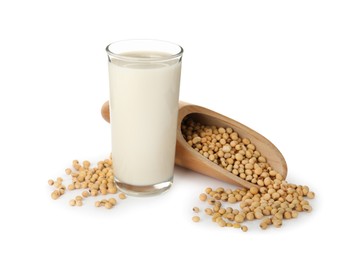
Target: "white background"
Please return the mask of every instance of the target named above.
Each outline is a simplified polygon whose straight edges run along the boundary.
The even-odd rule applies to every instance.
[[[165,0],[137,1],[15,1],[0,2],[0,157],[0,208],[0,259],[139,259],[210,259],[214,258],[287,259],[334,257],[345,259],[354,259],[352,236],[354,230],[353,186],[354,182],[354,95],[351,91],[355,86],[355,7],[353,1],[169,1]],[[289,182],[309,185],[316,193],[316,199],[312,203],[314,210],[311,214],[302,213],[296,221],[286,221],[281,229],[260,230],[256,224],[249,224],[249,232],[245,233],[235,229],[220,228],[205,217],[197,224],[191,221],[193,205],[203,207],[196,198],[206,186],[231,186],[185,169],[176,168],[174,187],[164,195],[147,198],[129,198],[110,211],[93,207],[94,200],[87,200],[81,208],[68,206],[68,202],[76,193],[68,193],[55,202],[50,197],[52,188],[47,185],[48,178],[65,177],[64,171],[73,159],[97,161],[106,158],[110,152],[110,126],[101,119],[100,110],[102,103],[108,99],[108,78],[105,46],[112,41],[132,38],[150,38],[167,40],[181,44],[185,48],[181,86],[181,100],[207,107],[239,121],[260,132],[275,144],[285,156],[289,168],[288,177]]]

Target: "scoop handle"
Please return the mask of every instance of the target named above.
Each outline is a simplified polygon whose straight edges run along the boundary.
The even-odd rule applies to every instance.
[[[106,101],[102,106],[101,110],[101,114],[103,118],[106,122],[110,123],[110,116],[109,105],[109,101]]]

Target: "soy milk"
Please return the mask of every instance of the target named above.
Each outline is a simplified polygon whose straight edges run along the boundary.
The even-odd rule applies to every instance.
[[[123,59],[111,59],[109,66],[110,98],[110,112],[112,132],[112,157],[115,177],[118,181],[129,185],[142,186],[152,185],[165,182],[172,181],[174,164],[179,93],[181,62],[167,60],[163,62],[132,62],[132,58],[169,57],[170,54],[158,52],[128,52],[121,55]]]

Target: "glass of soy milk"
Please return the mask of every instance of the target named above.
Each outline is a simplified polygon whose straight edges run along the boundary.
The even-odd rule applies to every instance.
[[[126,40],[112,43],[106,47],[109,63],[110,105],[110,113],[112,145],[112,153],[113,169],[118,187],[124,192],[133,195],[147,195],[160,193],[170,188],[173,181],[179,95],[181,66],[183,50],[180,46],[169,42],[154,40]]]

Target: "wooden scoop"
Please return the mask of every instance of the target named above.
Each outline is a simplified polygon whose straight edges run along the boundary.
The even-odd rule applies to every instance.
[[[176,149],[175,163],[178,165],[220,180],[248,188],[253,186],[258,187],[258,185],[249,182],[231,173],[220,166],[214,163],[197,152],[193,148],[188,145],[183,136],[181,130],[181,124],[183,119],[187,116],[206,125],[212,125],[224,127],[230,127],[236,131],[241,138],[249,138],[256,148],[267,160],[271,167],[281,174],[285,179],[287,174],[287,165],[283,156],[277,148],[267,139],[260,134],[246,126],[240,123],[206,108],[190,104],[180,101],[179,106],[178,123]],[[103,104],[101,111],[103,118],[108,122],[110,122],[109,108],[109,103],[108,101]]]

